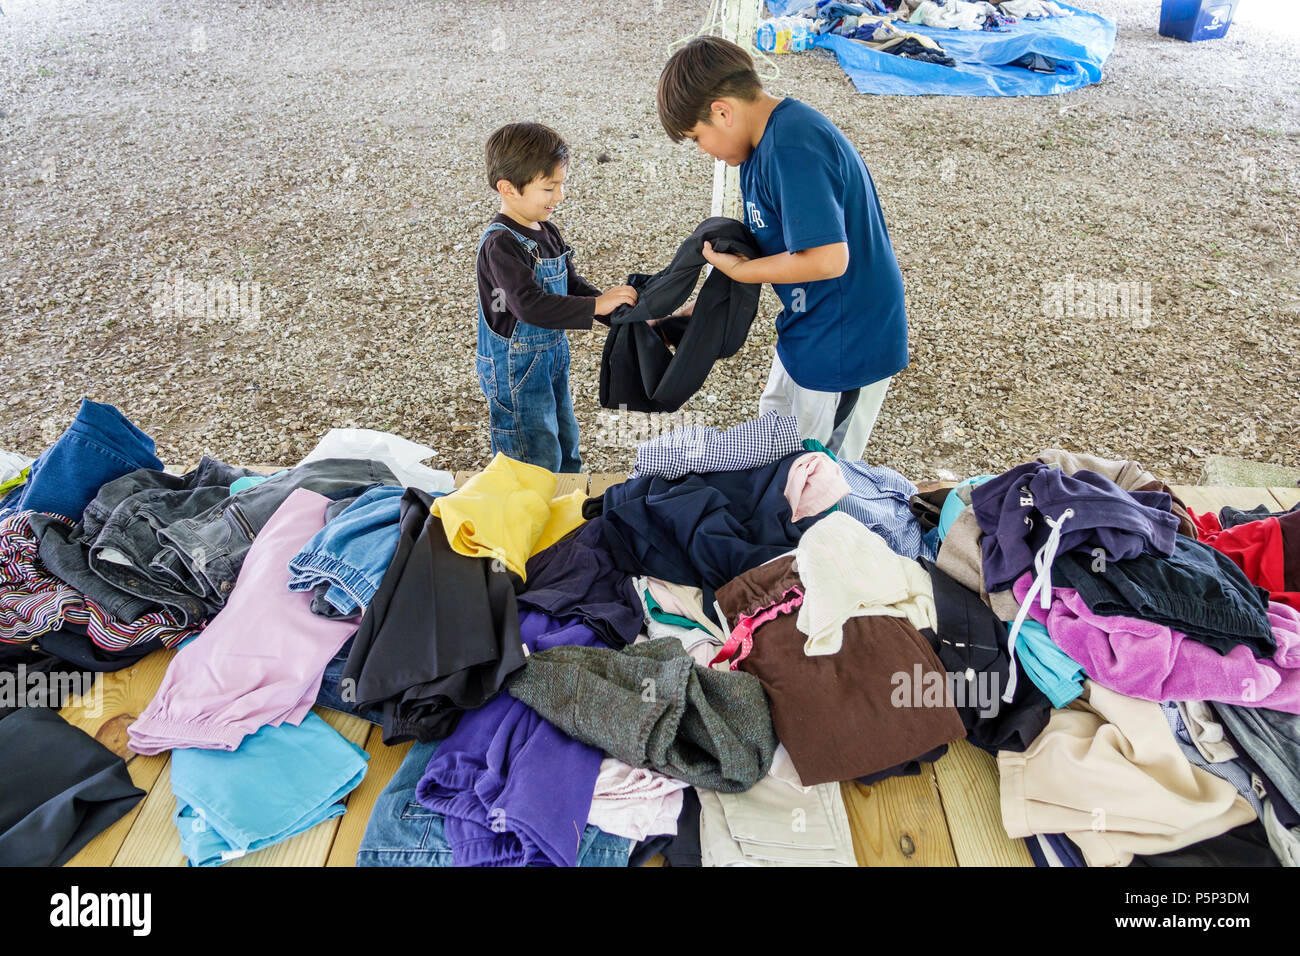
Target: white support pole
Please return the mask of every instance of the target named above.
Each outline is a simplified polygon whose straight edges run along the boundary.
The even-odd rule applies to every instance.
[[[754,49],[754,40],[764,0],[720,0],[723,37],[736,43],[751,53]],[[724,216],[741,219],[741,199],[739,187],[738,171],[719,160],[715,162],[714,179],[711,207],[711,216]]]

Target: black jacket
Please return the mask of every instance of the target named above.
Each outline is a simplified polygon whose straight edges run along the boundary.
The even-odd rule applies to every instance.
[[[659,325],[675,351],[645,321],[668,317],[689,298],[706,263],[702,253],[703,242],[710,241],[715,251],[758,257],[756,242],[749,230],[737,220],[717,216],[704,221],[680,246],[669,265],[655,275],[630,275],[627,283],[638,289],[638,304],[616,310],[610,316],[611,327],[603,350],[598,397],[602,407],[644,412],[675,412],[702,386],[716,360],[734,355],[744,342],[756,313],[761,284],[737,283],[715,268],[703,284],[691,317],[673,319]]]

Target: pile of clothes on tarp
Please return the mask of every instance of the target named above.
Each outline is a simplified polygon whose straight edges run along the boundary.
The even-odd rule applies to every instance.
[[[116,669],[159,647],[177,648],[153,699],[128,728],[129,748],[140,755],[169,752],[179,842],[191,865],[215,865],[275,844],[342,813],[369,757],[312,711],[323,706],[374,722],[386,744],[413,743],[372,810],[356,860],[360,866],[630,866],[660,854],[674,866],[856,865],[841,783],[918,773],[963,738],[998,758],[1004,826],[1045,865],[1210,862],[1296,863],[1300,819],[1300,512],[1194,514],[1140,465],[1051,450],[1011,470],[924,493],[891,469],[837,459],[776,413],[728,429],[682,428],[640,445],[631,477],[595,497],[556,494],[557,476],[500,455],[462,486],[419,464],[427,450],[382,433],[332,433],[306,461],[269,477],[207,458],[185,476],[165,473],[149,439],[111,407],[86,403],[69,431],[37,461],[9,458],[0,479],[18,479],[0,506],[0,638],[4,667]],[[0,723],[0,863],[62,863],[142,798],[121,758],[57,715],[58,698],[11,708]]]
[[[828,0],[767,0],[772,16],[807,17],[815,46],[832,51],[861,93],[1010,96],[1057,94],[1098,82],[1115,40],[1115,24],[1099,15],[1050,0]]]

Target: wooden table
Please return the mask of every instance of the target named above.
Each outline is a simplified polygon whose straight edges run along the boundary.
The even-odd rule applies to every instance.
[[[864,866],[1032,866],[1024,841],[1008,839],[1001,823],[997,769],[993,757],[960,740],[937,762],[925,765],[920,776],[893,778],[872,786],[842,783],[858,864]],[[126,728],[151,700],[175,651],[159,651],[118,672],[101,675],[103,704],[101,716],[90,718],[72,705],[62,715],[125,758],[134,783],[149,794],[128,815],[97,837],[66,865],[71,866],[178,866],[186,864],[173,820],[175,801],[170,784],[170,753],[145,758],[128,751]],[[347,799],[347,812],[285,842],[231,862],[226,866],[352,866],[374,802],[395,772],[411,745],[384,746],[379,728],[353,716],[318,707],[317,713],[347,738],[364,747],[371,756],[364,781]],[[1218,488],[1175,486],[1174,491],[1196,512],[1215,511],[1225,505],[1249,508],[1264,503],[1273,511],[1300,503],[1300,488]],[[626,479],[621,475],[561,475],[557,495],[585,488],[593,496]],[[465,471],[456,475],[458,487],[473,474]]]

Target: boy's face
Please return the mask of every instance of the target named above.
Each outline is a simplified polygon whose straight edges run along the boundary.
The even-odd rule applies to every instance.
[[[719,100],[712,103],[709,119],[696,125],[684,135],[696,144],[701,153],[723,161],[730,166],[738,166],[748,158],[752,152],[748,131],[740,120],[734,105],[729,100]]]
[[[520,191],[504,180],[501,189],[503,197],[516,214],[530,222],[540,222],[548,220],[564,197],[563,184],[567,174],[567,169],[564,164],[559,164],[548,174],[544,174],[532,180]]]

